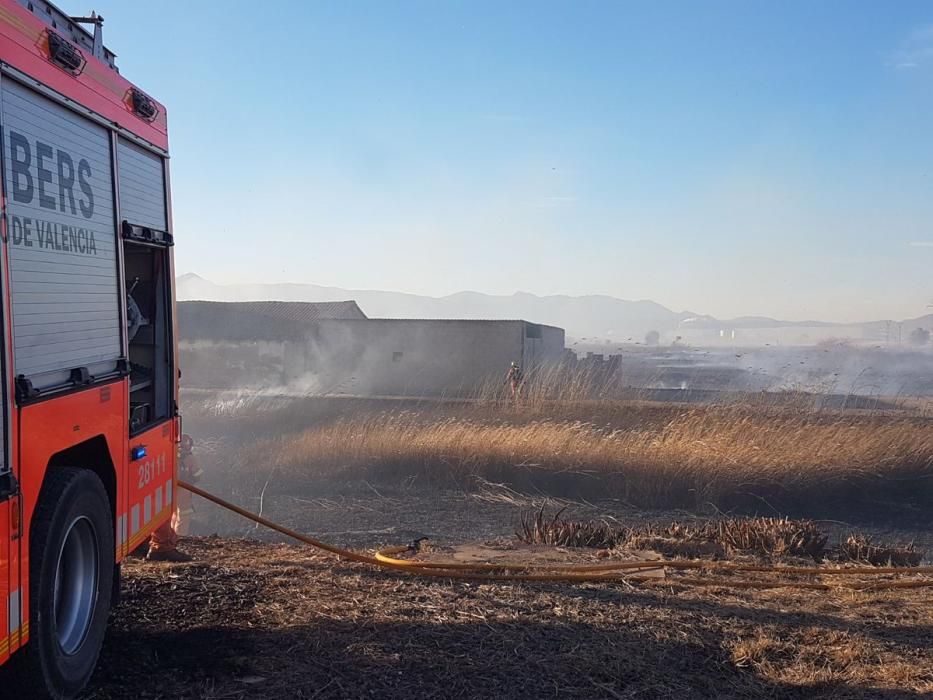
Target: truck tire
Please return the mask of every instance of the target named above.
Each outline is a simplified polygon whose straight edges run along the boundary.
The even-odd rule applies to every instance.
[[[30,537],[30,629],[28,645],[13,657],[16,679],[15,692],[19,698],[53,698],[57,700],[73,698],[85,687],[95,668],[105,634],[114,582],[114,521],[107,493],[99,477],[91,471],[74,468],[52,468],[47,475],[32,522]]]

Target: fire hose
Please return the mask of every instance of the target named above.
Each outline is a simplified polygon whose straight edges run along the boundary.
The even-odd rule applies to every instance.
[[[372,555],[335,546],[286,527],[236,505],[192,484],[179,480],[178,486],[217,505],[276,532],[345,560],[426,577],[475,581],[509,582],[594,582],[621,579],[646,583],[673,583],[690,586],[763,589],[792,588],[811,590],[828,590],[840,588],[868,591],[889,589],[933,587],[933,579],[903,579],[830,584],[810,581],[763,581],[699,576],[664,579],[637,575],[665,569],[728,573],[768,573],[780,575],[854,576],[905,575],[913,576],[933,574],[933,566],[903,567],[854,567],[831,569],[816,567],[777,566],[678,559],[665,560],[649,559],[580,565],[538,565],[523,563],[474,563],[425,561],[417,559],[400,559],[397,555],[417,549],[409,545],[384,548]]]

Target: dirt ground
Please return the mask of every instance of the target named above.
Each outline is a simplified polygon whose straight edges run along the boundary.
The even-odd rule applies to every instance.
[[[664,584],[486,584],[420,579],[338,562],[304,547],[210,537],[190,539],[184,545],[197,559],[189,564],[160,564],[130,559],[124,566],[123,602],[116,613],[88,699],[135,698],[560,697],[653,698],[916,698],[933,696],[933,588],[885,592],[697,589],[682,586],[673,579]]]

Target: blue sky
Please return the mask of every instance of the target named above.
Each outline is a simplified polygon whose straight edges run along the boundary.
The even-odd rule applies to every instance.
[[[466,289],[495,293],[607,294],[723,316],[752,314],[836,320],[917,317],[933,299],[933,4],[926,2],[319,2],[127,3],[94,0],[122,73],[168,105],[178,267],[221,283],[286,281],[442,295]]]

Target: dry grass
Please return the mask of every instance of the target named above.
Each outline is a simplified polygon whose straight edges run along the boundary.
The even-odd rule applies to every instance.
[[[708,524],[696,530],[699,535],[710,541],[722,543],[729,551],[748,552],[770,556],[793,556],[808,557],[817,561],[822,559],[828,539],[813,522],[806,520],[793,520],[785,518],[756,518],[752,519],[727,519]]]
[[[839,548],[840,558],[849,561],[870,564],[876,566],[918,566],[925,556],[925,552],[916,548],[913,543],[903,545],[886,543],[877,545],[869,536],[857,534],[850,534],[841,544]]]
[[[657,549],[666,553],[698,555],[705,554],[731,555],[737,553],[771,557],[807,557],[819,562],[825,554],[828,538],[812,521],[781,518],[732,518],[688,524],[675,522],[665,527],[646,525],[632,528],[615,525],[604,521],[575,521],[562,518],[563,508],[553,516],[546,515],[543,508],[537,511],[523,513],[517,537],[524,543],[607,549],[618,547]]]
[[[556,401],[564,404],[583,401],[598,400],[610,400],[618,397],[624,393],[625,388],[622,373],[613,373],[594,365],[570,369],[560,365],[543,367],[531,372],[525,377],[520,391],[521,402],[525,408],[538,408]],[[501,402],[511,402],[511,388],[498,376],[494,376],[479,385],[471,395],[474,399],[484,403]]]
[[[541,488],[553,492],[614,497],[643,508],[738,509],[765,512],[851,512],[859,509],[896,510],[921,517],[933,500],[933,433],[928,420],[891,414],[858,416],[853,413],[799,413],[795,411],[764,411],[753,407],[737,405],[679,409],[659,416],[646,409],[652,420],[639,421],[640,408],[619,418],[625,427],[527,416],[523,411],[486,406],[465,408],[466,417],[434,416],[430,408],[344,417],[311,429],[263,442],[244,457],[246,462],[266,461],[284,483],[294,483],[310,474],[349,475],[392,479],[415,475],[425,481],[468,483],[476,477]]]
[[[564,509],[559,510],[552,516],[546,515],[543,507],[536,511],[526,511],[521,514],[520,525],[516,535],[519,541],[529,544],[569,547],[583,547],[603,549],[610,549],[621,545],[628,540],[630,530],[604,521],[578,521],[561,518]]]
[[[665,386],[663,371],[652,377],[642,378],[643,386],[629,386],[630,378],[624,369],[609,362],[571,366],[560,364],[535,368],[526,375],[518,400],[525,411],[547,411],[555,404],[562,407],[576,403],[649,401],[660,395],[670,396],[671,390],[680,393],[689,401],[691,396],[702,396],[704,403],[728,406],[753,406],[757,409],[786,408],[806,412],[822,411],[826,406],[869,408],[873,410],[895,409],[929,417],[931,404],[929,399],[901,395],[883,396],[850,393],[852,388],[841,385],[834,379],[799,385],[780,382],[781,389],[765,391],[752,391],[742,388],[743,382],[734,387],[728,377],[722,377],[717,389],[652,389],[647,386]],[[500,375],[493,375],[465,395],[483,404],[514,404],[510,388]]]

